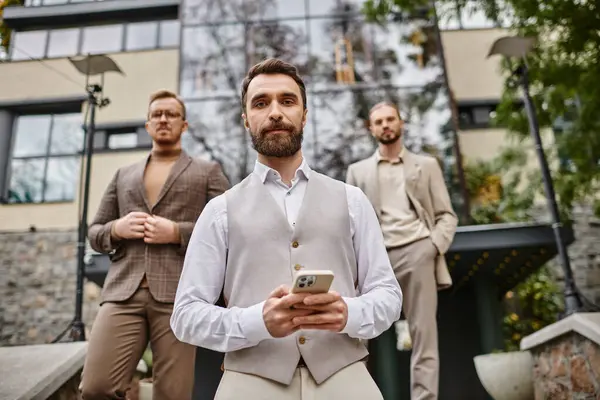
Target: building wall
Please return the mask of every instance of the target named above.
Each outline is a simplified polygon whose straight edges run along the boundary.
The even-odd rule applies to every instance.
[[[143,120],[146,116],[149,95],[159,89],[178,90],[179,50],[157,50],[154,51],[113,54],[111,56],[126,75],[107,74],[105,80],[105,95],[111,100],[110,104],[98,112],[97,124],[109,124]],[[38,61],[11,62],[0,65],[0,103],[49,99],[81,95],[84,87],[84,80],[66,59]],[[0,231],[18,232],[27,230],[34,225],[38,230],[76,228],[78,221],[78,199],[72,202],[54,204],[16,204],[0,205]],[[90,196],[90,218],[92,218],[104,189],[117,169],[121,166],[141,160],[147,152],[132,151],[101,154],[97,154],[93,156]],[[77,86],[74,82],[80,82],[81,86]]]
[[[105,74],[104,93],[111,101],[109,105],[98,111],[97,124],[123,122],[145,119],[149,94],[159,89],[178,91],[179,49],[168,50],[159,50],[109,54],[124,73],[124,76],[112,72]],[[67,59],[51,59],[42,61],[25,61],[0,63],[0,103],[7,103],[34,100],[53,99],[65,97],[85,96],[85,78],[70,63]],[[101,78],[95,77],[89,82],[99,82]]]
[[[486,58],[491,46],[495,40],[502,36],[508,35],[505,29],[478,29],[476,30],[460,30],[446,31],[442,33],[442,42],[444,46],[447,70],[451,88],[454,92],[457,101],[499,99],[503,86],[503,78],[501,74],[500,65],[501,58],[497,56]]]

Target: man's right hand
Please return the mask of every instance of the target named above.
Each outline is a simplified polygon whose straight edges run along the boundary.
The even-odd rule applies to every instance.
[[[147,218],[151,216],[147,213],[134,211],[115,221],[113,225],[113,236],[117,239],[144,239],[144,225]]]
[[[302,302],[310,294],[290,294],[288,286],[282,285],[273,291],[265,303],[263,309],[263,318],[267,329],[273,338],[279,338],[285,337],[293,333],[301,327],[293,323],[293,318],[301,316],[306,316],[314,313],[316,311],[303,309],[293,309],[293,306]]]

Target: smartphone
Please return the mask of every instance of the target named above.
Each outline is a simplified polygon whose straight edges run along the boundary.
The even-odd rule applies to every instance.
[[[305,270],[298,272],[295,276],[291,291],[293,293],[326,293],[329,291],[334,278],[334,273],[329,270]]]

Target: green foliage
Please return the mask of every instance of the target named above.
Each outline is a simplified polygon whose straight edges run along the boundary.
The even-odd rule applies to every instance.
[[[518,285],[513,291],[507,293],[507,313],[503,320],[503,331],[505,339],[505,351],[519,351],[521,339],[546,326],[555,322],[558,316],[564,310],[563,296],[549,267],[545,265]]]
[[[8,6],[21,6],[24,4],[24,0],[2,0],[0,3],[0,47],[4,49],[7,53],[9,48],[11,36],[11,31],[4,23],[3,18],[2,20],[4,9]]]
[[[518,148],[508,148],[490,162],[478,162],[466,166],[465,171],[469,193],[474,197],[479,193],[479,189],[488,182],[487,177],[504,174],[503,188],[500,198],[496,201],[481,204],[475,203],[471,210],[474,223],[479,224],[525,221],[530,221],[534,217],[529,213],[533,206],[534,196],[542,191],[542,184],[536,171],[526,173],[525,164],[527,160],[525,150]],[[544,265],[507,294],[505,300],[506,314],[503,320],[503,330],[505,345],[504,351],[517,351],[522,338],[556,321],[563,308],[563,297],[549,266]],[[526,179],[527,184],[522,184],[521,179]]]

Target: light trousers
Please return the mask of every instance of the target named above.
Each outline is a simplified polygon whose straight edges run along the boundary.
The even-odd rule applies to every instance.
[[[253,375],[225,370],[214,400],[326,400],[383,400],[383,396],[368,371],[364,362],[359,361],[344,368],[319,385],[314,380],[308,369],[304,367],[297,368],[292,381],[289,386]]]
[[[388,254],[394,271],[403,293],[403,310],[407,320],[412,341],[411,372],[411,400],[437,400],[439,387],[439,362],[437,320],[437,287],[435,275],[435,250],[434,246],[428,237],[405,246],[389,250]]]

